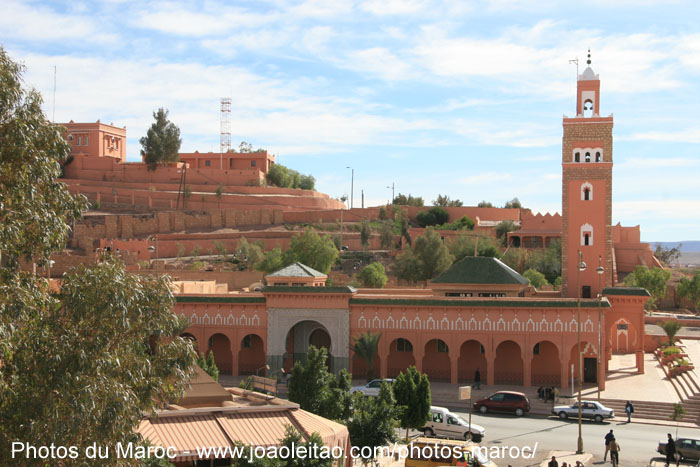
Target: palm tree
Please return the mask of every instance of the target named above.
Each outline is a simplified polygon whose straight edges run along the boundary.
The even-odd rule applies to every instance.
[[[361,334],[358,338],[354,338],[351,349],[357,357],[364,359],[367,365],[367,372],[366,377],[368,382],[374,377],[373,373],[374,367],[374,360],[378,353],[378,343],[381,336],[381,332],[374,334],[368,331]]]
[[[666,321],[659,325],[664,331],[669,339],[669,345],[674,345],[675,337],[679,331],[683,326],[676,320],[670,320]]]

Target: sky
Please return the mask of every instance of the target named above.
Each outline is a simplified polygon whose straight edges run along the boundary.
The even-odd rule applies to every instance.
[[[592,67],[601,79],[600,115],[614,114],[613,224],[641,225],[642,241],[700,240],[700,4],[694,1],[604,0],[569,2],[548,0],[434,1],[425,0],[171,1],[72,1],[63,2],[2,0],[0,43],[13,59],[26,65],[25,82],[42,92],[47,117],[58,122],[104,122],[127,127],[127,160],[139,161],[140,141],[161,106],[181,130],[182,152],[219,152],[220,98],[232,98],[231,145],[244,141],[275,154],[279,163],[315,177],[317,189],[334,197],[349,196],[354,178],[354,206],[372,206],[388,202],[393,192],[421,196],[429,205],[440,193],[472,206],[485,199],[500,207],[515,196],[534,212],[561,212],[561,158],[562,117],[575,115],[577,58],[582,73],[590,47]],[[54,105],[54,66],[57,73]]]

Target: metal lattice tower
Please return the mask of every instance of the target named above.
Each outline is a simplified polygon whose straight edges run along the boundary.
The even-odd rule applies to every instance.
[[[231,144],[231,98],[221,98],[220,119],[220,153],[226,153],[230,150]]]

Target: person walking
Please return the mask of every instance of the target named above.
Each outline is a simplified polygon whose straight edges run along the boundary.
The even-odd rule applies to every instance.
[[[474,379],[474,388],[478,390],[480,389],[481,376],[480,373],[479,368],[477,367],[475,372]]]
[[[614,436],[613,437],[609,444],[610,450],[610,452],[611,462],[613,466],[615,466],[619,465],[619,456],[620,446],[618,442],[616,440]]]
[[[634,407],[632,403],[628,400],[626,403],[625,410],[626,413],[628,418],[628,423],[632,422],[631,421],[631,415],[634,411]]]
[[[555,456],[552,456],[552,458],[547,465],[549,467],[559,467],[559,465],[558,461],[557,461]]]
[[[603,461],[605,462],[607,458],[608,453],[610,450],[610,443],[613,438],[614,440],[613,430],[611,429],[605,436],[604,438],[605,442],[605,450],[604,457]]]
[[[667,442],[665,448],[666,455],[666,459],[665,466],[669,467],[675,459],[676,452],[676,448],[675,443],[670,432],[667,435]]]

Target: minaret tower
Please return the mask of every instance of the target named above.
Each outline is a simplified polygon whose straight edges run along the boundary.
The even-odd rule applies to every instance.
[[[600,260],[604,269],[602,280],[603,287],[612,286],[613,270],[612,243],[612,192],[613,142],[612,138],[613,116],[600,117],[600,80],[591,67],[591,57],[589,49],[586,69],[577,78],[577,93],[576,116],[572,118],[563,117],[562,169],[562,280],[564,297],[577,297],[579,289],[582,297],[595,297],[600,292],[599,277],[596,271]],[[579,250],[587,266],[578,279]]]

